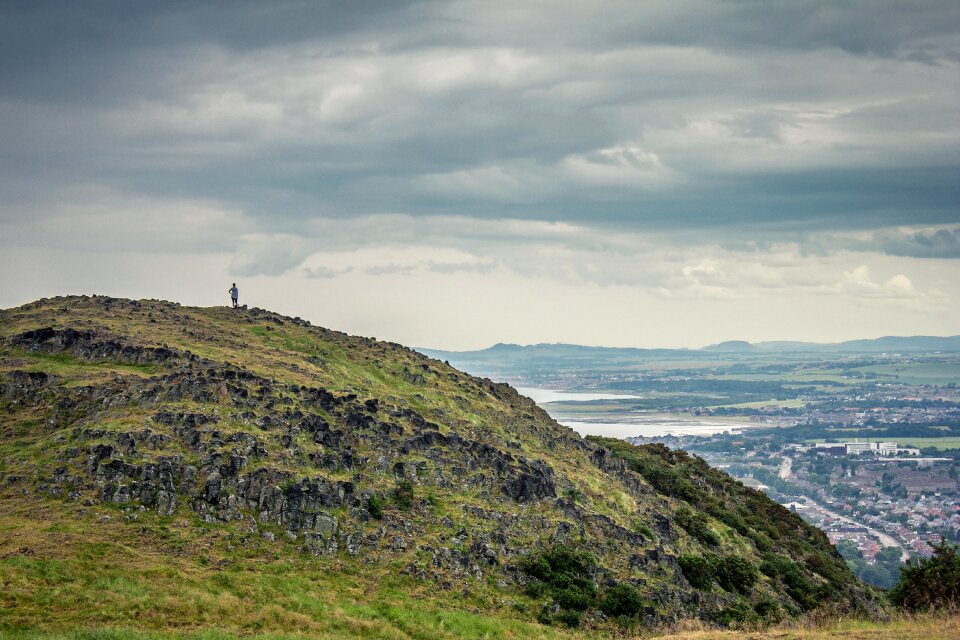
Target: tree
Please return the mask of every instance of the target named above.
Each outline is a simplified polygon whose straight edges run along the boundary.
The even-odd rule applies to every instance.
[[[918,611],[945,608],[952,608],[960,606],[960,558],[958,547],[942,542],[935,547],[931,557],[907,563],[901,569],[899,581],[891,593],[891,599],[897,606],[912,611]]]

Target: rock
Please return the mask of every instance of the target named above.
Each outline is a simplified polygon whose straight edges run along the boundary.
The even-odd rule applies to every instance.
[[[213,472],[206,481],[204,487],[204,500],[211,504],[217,504],[219,501],[222,483],[222,479],[219,473]]]

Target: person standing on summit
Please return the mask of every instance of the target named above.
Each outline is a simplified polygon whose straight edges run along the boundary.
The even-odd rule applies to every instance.
[[[229,290],[229,292],[231,297],[232,303],[233,308],[238,308],[238,293],[239,295],[238,289],[235,282]]]

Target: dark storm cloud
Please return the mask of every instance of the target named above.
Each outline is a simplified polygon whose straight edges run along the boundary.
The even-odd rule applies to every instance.
[[[406,3],[394,2],[6,2],[0,8],[0,185],[7,199],[0,220],[46,215],[76,191],[91,187],[144,198],[216,201],[243,212],[263,232],[296,234],[304,219],[390,213],[555,220],[631,230],[707,229],[733,237],[911,225],[941,225],[959,221],[957,71],[960,6],[953,2],[700,2],[520,3],[458,2]],[[924,242],[912,238],[883,246],[888,253],[915,256]],[[280,272],[309,251],[301,246],[265,271]],[[939,240],[930,240],[942,256],[955,255]]]

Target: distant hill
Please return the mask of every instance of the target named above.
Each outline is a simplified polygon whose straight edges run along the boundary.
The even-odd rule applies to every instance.
[[[705,347],[701,350],[712,352],[737,353],[749,353],[757,351],[757,347],[748,342],[740,340],[734,340],[732,341],[727,341]]]
[[[544,631],[539,622],[591,625],[596,633],[622,634],[613,618],[625,614],[640,626],[672,624],[688,617],[709,624],[753,623],[793,616],[824,606],[846,611],[870,611],[875,601],[821,532],[778,504],[680,450],[579,437],[507,385],[471,376],[400,345],[347,335],[267,311],[185,307],[170,302],[72,297],[48,299],[0,312],[0,631],[35,637],[31,630],[65,633],[112,627],[205,635],[270,633],[272,637],[573,637]],[[597,349],[542,344],[532,351],[590,356]],[[509,344],[489,351],[516,351]]]
[[[417,348],[419,352],[475,374],[494,377],[529,374],[546,369],[609,369],[651,360],[682,359],[698,352],[685,349],[651,349],[586,346],[559,343],[551,344],[520,345],[499,343],[486,349],[473,351],[448,351],[425,348]]]
[[[960,351],[960,336],[937,337],[933,336],[912,336],[906,337],[889,336],[879,338],[854,340],[837,343],[785,342],[781,341],[761,342],[754,345],[759,350],[769,352],[792,352],[805,351],[827,353],[832,352],[845,353],[874,353],[897,352],[915,353],[954,352]]]
[[[840,343],[838,346],[840,351],[887,352],[915,352],[960,351],[960,336],[943,337],[927,336],[897,337],[890,336],[869,340],[856,340]]]
[[[634,370],[647,362],[677,360],[725,360],[781,353],[841,354],[846,353],[870,354],[907,353],[960,352],[960,336],[938,337],[928,336],[892,337],[857,340],[838,343],[818,343],[795,341],[773,341],[754,343],[738,340],[727,341],[699,349],[651,349],[587,346],[567,344],[537,344],[533,345],[497,344],[487,349],[471,351],[446,351],[420,347],[420,352],[475,374],[495,377],[528,376],[547,371],[600,371],[608,373]]]

